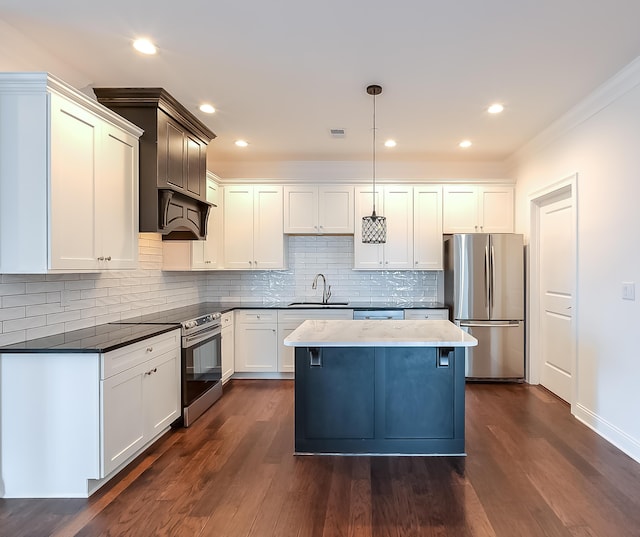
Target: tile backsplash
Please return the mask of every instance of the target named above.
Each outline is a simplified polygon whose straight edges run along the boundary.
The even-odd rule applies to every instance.
[[[281,271],[243,271],[239,272],[225,271],[215,273],[208,281],[208,296],[221,300],[254,302],[260,299],[267,303],[284,301],[321,300],[323,288],[313,290],[311,286],[315,275],[322,272],[331,288],[333,301],[376,302],[396,301],[402,303],[421,301],[430,302],[438,300],[438,286],[441,273],[434,271],[353,271],[353,236],[288,236],[289,269]]]
[[[140,235],[139,266],[138,270],[82,274],[28,275],[0,275],[0,345],[7,344],[129,318],[204,301],[259,302],[269,303],[286,301],[321,300],[322,289],[312,290],[311,285],[315,274],[323,273],[332,289],[332,301],[376,302],[393,300],[399,304],[420,301],[435,301],[441,298],[442,273],[434,271],[355,271],[351,268],[353,263],[353,238],[349,236],[289,236],[289,269],[281,271],[162,272],[162,240],[158,234],[146,233]]]

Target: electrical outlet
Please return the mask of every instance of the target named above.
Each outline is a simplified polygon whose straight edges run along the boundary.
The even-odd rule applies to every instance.
[[[622,299],[629,300],[635,300],[635,282],[622,282]]]

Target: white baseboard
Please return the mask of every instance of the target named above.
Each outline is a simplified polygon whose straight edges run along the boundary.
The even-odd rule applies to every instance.
[[[636,461],[640,463],[640,440],[632,437],[612,424],[602,418],[590,410],[579,404],[574,405],[574,416],[605,439],[632,458]]]

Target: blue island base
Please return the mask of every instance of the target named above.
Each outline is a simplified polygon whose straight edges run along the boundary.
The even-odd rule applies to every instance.
[[[465,378],[464,374],[465,347],[295,347],[295,453],[301,454],[465,455],[464,440]]]

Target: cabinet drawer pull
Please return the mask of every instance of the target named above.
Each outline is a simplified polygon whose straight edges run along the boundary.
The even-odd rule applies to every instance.
[[[152,375],[152,374],[157,372],[157,367],[147,372],[145,372],[145,375],[150,375],[148,376]]]
[[[153,347],[147,347],[146,350],[146,352],[151,352],[153,351]]]
[[[109,256],[104,259],[107,261],[111,261],[111,256]]]
[[[96,259],[99,261],[104,261],[105,258],[102,256],[101,256]]]

